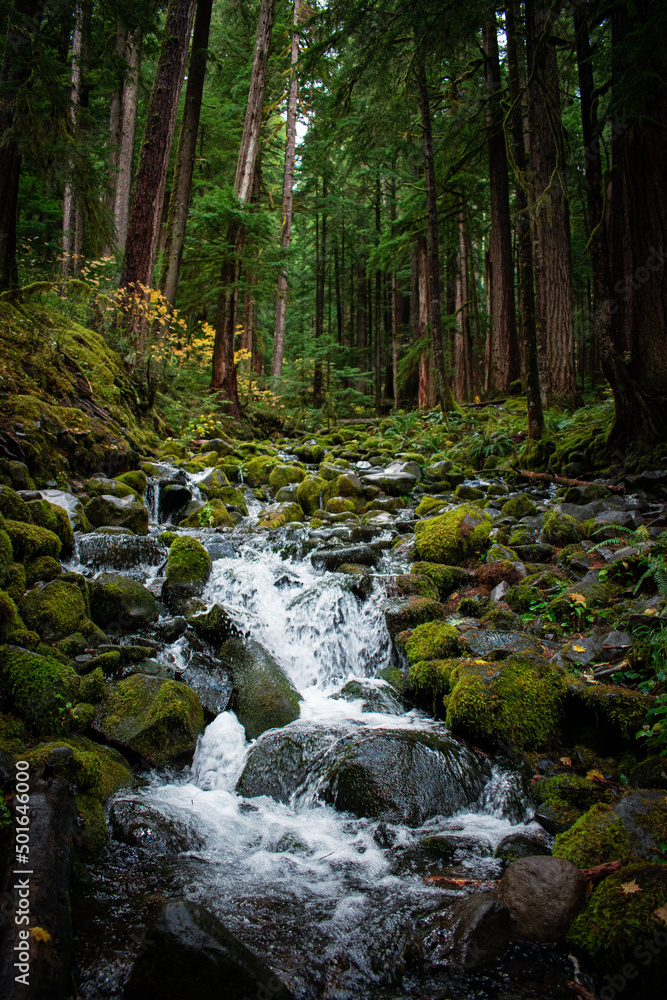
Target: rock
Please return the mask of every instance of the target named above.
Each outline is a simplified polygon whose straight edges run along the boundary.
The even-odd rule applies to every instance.
[[[53,504],[42,498],[28,502],[28,506],[32,523],[51,531],[59,537],[61,542],[61,558],[69,558],[74,551],[74,533],[67,512],[61,507]]]
[[[269,484],[276,492],[290,484],[294,484],[298,485],[305,477],[305,472],[301,467],[294,465],[276,465],[272,470],[269,476]]]
[[[104,495],[122,499],[131,496],[137,496],[137,491],[131,486],[116,479],[110,479],[100,474],[94,476],[85,483],[85,492],[89,498],[97,498]]]
[[[168,548],[156,536],[138,536],[130,534],[112,535],[93,533],[79,536],[77,540],[77,555],[81,564],[96,571],[102,570],[127,572],[131,571],[144,576],[146,567],[156,568],[165,563],[168,555]]]
[[[494,857],[506,862],[510,863],[522,858],[537,856],[547,856],[551,854],[549,847],[536,837],[521,833],[511,833],[502,838],[495,850]]]
[[[557,836],[554,848],[554,855],[565,858],[582,868],[590,867],[610,861],[635,857],[644,860],[652,860],[660,850],[659,844],[667,841],[667,800],[663,790],[635,790],[628,792],[613,804],[598,803],[577,820],[571,828]]]
[[[81,680],[71,667],[53,658],[43,656],[10,645],[0,661],[0,682],[12,712],[26,722],[31,733],[43,735],[60,734],[72,726],[72,719],[65,705],[78,702]]]
[[[471,504],[463,504],[437,517],[418,522],[415,527],[415,542],[419,559],[432,562],[450,564],[459,564],[470,555],[478,555],[487,547],[492,521],[488,514]]]
[[[583,741],[606,752],[617,752],[620,744],[636,747],[636,733],[642,726],[647,712],[651,705],[651,699],[640,692],[619,685],[600,683],[590,683],[582,678],[568,677],[566,711],[568,727],[573,734],[578,736],[577,742],[582,742],[579,737],[583,731],[588,739]]]
[[[232,542],[219,536],[215,536],[212,540],[206,540],[205,547],[212,561],[220,559],[236,558],[237,553]]]
[[[578,818],[594,805],[601,802],[613,802],[614,793],[598,782],[582,777],[571,772],[546,777],[531,786],[532,795],[540,805],[534,817],[551,835],[561,833],[570,828]]]
[[[226,610],[218,604],[214,604],[210,611],[191,616],[188,620],[188,624],[200,639],[212,646],[219,646],[230,638],[240,635],[239,630]]]
[[[520,519],[528,515],[537,515],[537,509],[534,503],[524,494],[520,494],[511,498],[504,503],[501,508],[502,515],[506,517],[509,516]]]
[[[290,523],[300,522],[304,520],[304,511],[298,503],[275,503],[262,509],[257,524],[258,529],[266,528],[273,530],[281,528]]]
[[[490,596],[492,600],[499,602],[503,600],[510,588],[510,583],[506,580],[501,580],[491,591]]]
[[[339,810],[357,815],[416,826],[435,815],[451,815],[466,805],[470,805],[480,794],[489,775],[488,766],[476,753],[449,735],[408,730],[366,729],[344,736],[322,754],[311,781],[319,797]]]
[[[602,650],[607,659],[612,662],[625,656],[632,645],[632,638],[628,633],[616,630],[614,630],[607,635],[602,641]]]
[[[62,546],[60,539],[54,532],[39,526],[12,520],[7,518],[4,522],[4,530],[10,541],[15,562],[25,562],[43,556],[49,556],[53,558],[59,558]]]
[[[159,523],[166,523],[170,517],[176,513],[181,511],[192,499],[190,491],[186,487],[184,483],[160,483],[159,493],[158,516]],[[186,476],[183,472],[183,482]]]
[[[464,970],[469,970],[489,962],[502,958],[509,946],[511,933],[511,916],[505,905],[493,893],[473,893],[457,907],[454,917],[455,925],[451,958],[452,964]]]
[[[197,485],[210,500],[219,496],[222,489],[230,487],[230,483],[228,478],[223,470],[219,468],[215,468],[207,475],[198,481]]]
[[[273,657],[258,643],[251,639],[231,638],[224,643],[219,652],[220,657],[231,669],[233,681],[232,707],[245,730],[247,740],[255,739],[268,729],[282,727],[299,717],[301,697]]]
[[[437,619],[444,619],[447,614],[446,608],[440,603],[429,598],[413,596],[403,600],[399,599],[390,601],[385,612],[385,621],[389,632],[393,636],[397,633],[416,626],[425,622],[431,622]]]
[[[460,636],[458,630],[453,626],[441,620],[437,620],[418,625],[413,629],[404,643],[408,661],[411,665],[422,661],[439,660],[458,655],[460,651],[459,642]]]
[[[196,692],[205,711],[210,716],[215,717],[228,708],[231,700],[233,685],[231,675],[227,669],[214,657],[202,652],[194,652],[191,657],[185,669],[178,678]]]
[[[541,656],[543,652],[542,646],[532,637],[523,633],[512,631],[508,632],[494,631],[490,629],[482,629],[470,628],[465,631],[463,638],[468,649],[473,656],[497,660],[511,655],[520,656]]]
[[[194,528],[234,528],[234,522],[230,516],[224,503],[219,498],[214,498],[199,506],[188,516],[178,521],[179,527]]]
[[[196,593],[206,582],[210,574],[211,560],[209,554],[201,543],[190,536],[184,535],[176,538],[170,547],[166,570],[167,583],[178,585],[182,587],[189,588],[191,593]]]
[[[439,592],[438,596],[441,600],[446,597],[468,581],[469,577],[468,571],[460,567],[442,565],[437,563],[421,562],[413,562],[410,568],[411,574],[418,574],[426,576],[433,581]]]
[[[134,631],[157,620],[158,612],[156,600],[152,593],[135,579],[118,574],[103,574],[90,584],[91,602],[91,616],[94,622],[110,634],[122,634]]]
[[[143,944],[133,966],[123,994],[124,1000],[144,1000],[151,996],[166,1000],[181,1000],[185,997],[202,998],[219,996],[222,983],[225,1000],[244,1000],[249,997],[265,997],[271,1000],[293,1000],[293,994],[283,985],[262,960],[243,945],[208,911],[192,902],[171,901],[164,904],[156,921],[148,930]]]
[[[363,481],[366,485],[378,487],[384,493],[390,496],[399,496],[410,493],[421,477],[421,470],[415,462],[393,462],[381,472],[374,472],[363,476]]]
[[[19,602],[19,610],[28,629],[37,632],[45,642],[53,642],[81,629],[87,619],[85,600],[77,584],[57,579],[26,592]]]
[[[314,762],[325,750],[339,740],[346,730],[342,728],[298,719],[283,728],[264,732],[249,749],[243,771],[236,787],[237,792],[246,797],[267,795],[278,801],[289,803],[293,795],[306,780]]]
[[[187,813],[183,810],[170,809],[162,803],[159,809],[140,798],[131,796],[114,799],[109,812],[109,823],[114,840],[133,846],[157,848],[162,851],[175,854],[182,852],[201,850],[205,845],[204,839],[187,821]]]
[[[184,684],[140,674],[135,674],[110,687],[108,696],[100,707],[92,727],[109,741],[153,766],[180,765],[191,762],[197,738],[204,728],[203,710],[197,694]]]
[[[8,486],[4,485],[0,485],[0,514],[5,518],[13,521],[22,522],[30,522],[29,510],[25,501],[15,490]]]
[[[379,560],[379,553],[368,545],[359,545],[330,549],[317,549],[311,553],[311,561],[314,567],[331,571],[335,571],[343,564],[352,564],[368,566],[376,566]]]
[[[390,684],[378,679],[360,679],[347,682],[342,689],[330,697],[350,701],[362,700],[362,712],[374,712],[392,715],[403,715],[403,707],[395,696],[394,690]]]
[[[296,500],[306,515],[314,515],[318,510],[323,509],[330,495],[330,483],[319,477],[312,477],[308,476],[297,486]]]
[[[148,510],[133,491],[129,495],[121,497],[104,494],[93,498],[85,506],[85,513],[92,527],[108,526],[122,527],[130,530],[139,535],[146,535],[148,531],[148,523],[149,519]]]
[[[542,530],[542,536],[544,541],[558,547],[577,542],[584,538],[585,530],[583,524],[569,515],[552,508],[545,515]]]
[[[500,898],[511,914],[511,934],[513,939],[544,942],[559,940],[566,934],[571,922],[584,905],[586,897],[586,879],[578,868],[561,858],[551,857],[527,857],[514,862],[506,869],[499,886]]]
[[[151,632],[157,639],[167,643],[171,643],[177,640],[180,636],[184,634],[187,628],[187,623],[185,617],[177,617],[161,619],[153,625]]]

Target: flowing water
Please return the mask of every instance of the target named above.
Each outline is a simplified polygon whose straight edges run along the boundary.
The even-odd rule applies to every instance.
[[[322,792],[321,767],[314,766],[282,802],[268,796],[243,797],[235,790],[249,755],[244,731],[233,712],[225,711],[212,721],[199,741],[192,766],[181,773],[153,771],[143,789],[118,793],[110,811],[130,809],[142,817],[129,844],[112,840],[105,856],[91,867],[75,894],[75,961],[78,996],[119,998],[132,955],[155,908],[164,898],[188,898],[208,908],[245,944],[263,956],[299,999],[363,997],[520,997],[561,995],[508,984],[507,971],[499,967],[491,977],[453,976],[439,960],[448,943],[440,914],[459,892],[426,884],[423,878],[435,874],[481,879],[497,879],[502,869],[492,852],[508,832],[540,829],[524,823],[530,814],[519,776],[495,762],[488,768],[481,792],[459,808],[412,825],[355,817],[328,804]],[[319,764],[343,745],[399,732],[425,733],[448,739],[444,725],[414,709],[406,712],[377,674],[392,661],[392,647],[384,622],[387,573],[396,568],[385,555],[367,600],[354,596],[348,576],[314,569],[308,556],[309,530],[299,525],[276,532],[253,532],[258,506],[249,492],[250,517],[222,537],[203,599],[224,605],[240,627],[273,655],[302,695],[300,719],[279,732],[279,739],[315,734],[324,748],[316,758]],[[80,540],[75,564],[91,574],[119,565],[112,553],[120,540],[111,536],[87,536],[107,539],[107,557],[102,543]],[[132,572],[153,581],[165,556],[157,538],[151,535],[132,563]],[[192,654],[183,637],[161,651],[160,658],[182,669]],[[446,860],[423,849],[423,838],[449,837],[453,846]],[[335,696],[352,678],[363,681],[364,697],[351,700]],[[158,509],[156,483],[149,495],[154,517]],[[212,533],[191,532],[210,544]],[[461,759],[473,752],[460,745]]]

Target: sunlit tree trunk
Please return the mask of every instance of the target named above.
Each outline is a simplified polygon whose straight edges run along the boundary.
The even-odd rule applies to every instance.
[[[76,194],[73,176],[74,170],[74,162],[70,157],[68,177],[65,186],[63,205],[63,231],[61,269],[64,278],[80,269],[80,264],[76,237],[77,231],[77,211]],[[82,75],[83,31],[83,9],[81,3],[75,6],[75,16],[72,40],[70,106],[70,116],[75,142],[78,119],[78,108],[80,103]]]
[[[298,29],[300,5],[299,0],[294,0],[294,9],[293,13],[294,25],[292,35],[290,81],[287,111],[285,156],[281,224],[281,247],[285,256],[289,248],[291,239],[295,157],[298,90],[298,80],[296,69],[299,52],[299,36]],[[280,376],[282,371],[285,331],[287,284],[287,265],[284,261],[278,276],[272,366],[272,376]]]
[[[240,415],[234,352],[237,289],[240,272],[240,258],[244,237],[244,227],[232,224],[228,230],[226,259],[223,265],[221,277],[222,290],[218,297],[212,365],[211,388],[220,390],[222,397],[229,402],[228,412],[234,416]],[[275,12],[275,0],[261,0],[250,87],[244,121],[243,134],[237,162],[234,191],[240,202],[245,205],[250,199],[259,147],[268,59]]]

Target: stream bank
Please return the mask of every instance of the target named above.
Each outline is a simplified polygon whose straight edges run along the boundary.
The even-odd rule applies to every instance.
[[[660,932],[666,885],[658,860],[665,827],[662,757],[638,753],[636,736],[651,702],[637,690],[608,683],[630,650],[633,628],[662,629],[663,600],[647,586],[633,596],[649,544],[658,552],[666,522],[662,478],[651,474],[621,495],[598,483],[565,489],[517,484],[490,470],[480,476],[446,459],[429,465],[413,453],[389,461],[383,441],[356,439],[354,429],[328,441],[285,442],[277,449],[207,440],[193,457],[167,445],[162,456],[112,480],[97,476],[66,491],[1,488],[0,508],[10,548],[4,561],[3,751],[51,766],[75,787],[79,817],[72,897],[74,932],[71,966],[79,997],[132,997],[162,970],[172,979],[221,975],[200,960],[211,940],[240,978],[302,997],[571,996],[571,947],[582,958],[581,986],[595,989],[647,938]],[[623,867],[597,882],[586,904],[582,871],[619,859]],[[526,884],[539,903],[529,926],[519,917]],[[663,967],[660,953],[639,980],[644,991]],[[557,892],[564,903],[560,922],[546,926]]]

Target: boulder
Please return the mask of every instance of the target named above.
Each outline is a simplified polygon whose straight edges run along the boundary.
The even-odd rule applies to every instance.
[[[51,503],[43,498],[28,502],[29,511],[32,523],[53,532],[58,536],[61,542],[61,557],[68,558],[74,551],[74,533],[68,514],[62,507]]]
[[[391,715],[402,715],[404,711],[403,707],[395,695],[395,689],[387,682],[377,679],[356,679],[347,682],[342,689],[331,696],[333,699],[351,701],[362,700],[362,712],[373,712]]]
[[[168,901],[153,924],[148,928],[144,942],[135,961],[123,994],[124,1000],[144,1000],[148,997],[158,997],[162,1000],[181,1000],[187,996],[195,998],[218,997],[221,993],[221,983],[225,1000],[245,1000],[249,997],[266,997],[272,1000],[293,1000],[293,995],[262,960],[242,944],[207,910],[192,902]]]
[[[513,939],[540,942],[554,942],[564,937],[574,917],[582,910],[585,903],[587,883],[585,877],[577,867],[561,858],[535,856],[519,859],[508,866],[500,882],[499,893],[502,902],[509,911],[511,918],[511,934]]]
[[[248,751],[243,771],[238,781],[236,791],[246,797],[267,795],[278,801],[289,803],[292,797],[306,780],[314,763],[322,752],[339,740],[344,733],[344,728],[297,719],[285,727],[265,732],[252,744]]]
[[[389,602],[385,614],[385,621],[389,632],[393,636],[397,633],[416,626],[425,622],[431,622],[437,619],[444,619],[447,614],[446,608],[440,603],[430,598],[414,596],[403,599],[396,599]]]
[[[199,506],[188,516],[178,522],[180,527],[193,528],[234,528],[234,522],[230,516],[225,505],[221,499],[214,498]]]
[[[376,487],[389,496],[400,496],[411,492],[414,487],[421,478],[421,469],[415,462],[393,462],[381,472],[373,472],[363,476],[363,482],[367,485]]]
[[[450,957],[452,964],[461,969],[468,970],[502,958],[510,944],[511,930],[511,916],[505,905],[493,893],[474,893],[457,906],[454,916],[455,923],[452,949]]]
[[[40,556],[50,556],[54,558],[59,558],[61,552],[62,544],[59,537],[53,532],[37,525],[6,519],[4,523],[4,530],[10,539],[15,561],[24,563]]]
[[[159,492],[158,519],[161,523],[165,523],[174,514],[182,510],[192,499],[190,491],[184,484],[185,476],[183,472],[183,483],[178,483],[170,482],[164,483],[160,482]]]
[[[121,497],[103,494],[93,498],[85,505],[85,513],[92,527],[109,526],[122,527],[132,531],[136,534],[143,535],[148,534],[148,524],[149,518],[148,511],[143,503],[132,490],[129,495]]]
[[[211,559],[203,545],[197,539],[184,535],[176,538],[170,547],[166,570],[167,579],[170,583],[189,586],[195,589],[202,587],[206,582],[210,574]]]
[[[107,574],[101,575],[90,584],[91,604],[91,616],[94,622],[111,634],[132,632],[157,620],[158,612],[156,600],[152,593],[138,581],[120,574]]]
[[[197,738],[204,728],[203,710],[197,694],[184,684],[140,674],[135,674],[110,687],[108,696],[100,707],[92,727],[113,745],[117,745],[127,754],[138,756],[153,766],[180,765],[191,762]]]
[[[203,478],[199,480],[197,484],[207,497],[211,499],[219,497],[220,490],[230,487],[230,482],[224,471],[220,468],[215,468]]]
[[[463,504],[436,517],[417,522],[415,529],[415,543],[419,559],[424,561],[454,565],[462,563],[468,556],[481,554],[487,548],[492,522],[490,516],[480,509],[471,504]]]
[[[179,675],[179,679],[186,684],[196,692],[205,711],[209,717],[215,717],[227,710],[232,696],[233,684],[230,672],[215,657],[203,652],[193,652],[184,671]]]
[[[380,553],[368,545],[351,546],[334,548],[319,548],[311,553],[311,562],[315,568],[334,571],[344,564],[351,564],[375,567],[379,561]]]
[[[522,858],[537,856],[549,856],[551,852],[544,842],[531,835],[520,833],[506,834],[498,844],[494,853],[495,857],[507,863],[513,862]]]
[[[266,730],[281,727],[298,718],[300,713],[299,704],[301,697],[276,661],[263,646],[253,640],[238,637],[228,639],[220,649],[219,656],[231,670],[233,681],[232,707],[245,730],[247,740],[255,739]]]
[[[66,705],[78,702],[81,680],[70,666],[50,657],[43,656],[12,646],[3,648],[5,655],[0,657],[0,685],[12,711],[26,723],[32,733],[43,735],[60,734],[73,727],[73,719]]]
[[[533,797],[540,804],[534,818],[551,834],[559,834],[570,828],[578,818],[593,806],[599,803],[611,803],[614,798],[614,793],[599,782],[577,775],[572,772],[545,777],[531,786]]]
[[[82,565],[96,571],[100,570],[126,572],[130,571],[144,577],[146,567],[159,567],[167,561],[168,549],[157,536],[139,536],[131,534],[113,535],[90,533],[77,537],[77,556]]]
[[[276,492],[289,484],[297,484],[303,481],[305,474],[304,470],[300,466],[282,464],[284,465],[276,465],[272,470],[269,476],[269,484]]]
[[[133,796],[125,796],[114,800],[109,811],[109,823],[114,840],[133,846],[156,848],[161,851],[176,854],[181,852],[201,850],[205,845],[204,839],[187,820],[187,813],[183,810],[170,809],[162,803],[159,809],[139,797]]]
[[[290,523],[299,522],[303,521],[304,517],[304,511],[298,503],[276,503],[265,507],[261,512],[257,524],[257,528],[267,528],[271,530],[281,528]]]
[[[221,605],[215,604],[207,612],[189,616],[188,624],[199,638],[211,646],[218,646],[233,637],[239,636],[240,632],[228,612]]]
[[[26,626],[31,630],[37,632],[45,642],[53,642],[81,629],[83,620],[87,618],[85,600],[77,584],[56,578],[25,593],[19,602],[19,609]]]
[[[653,860],[661,849],[659,844],[667,842],[667,799],[663,790],[633,790],[625,794],[616,803],[598,803],[582,816],[566,831],[558,835],[554,847],[554,855],[568,860],[582,868],[590,867],[610,861],[637,858],[644,860]]]

